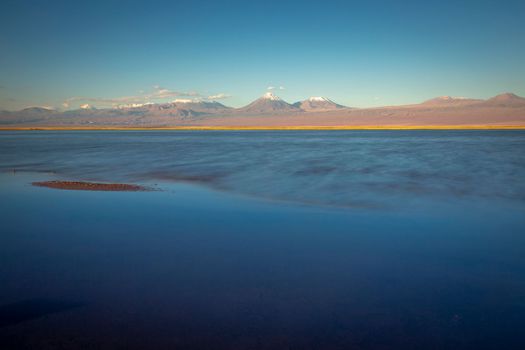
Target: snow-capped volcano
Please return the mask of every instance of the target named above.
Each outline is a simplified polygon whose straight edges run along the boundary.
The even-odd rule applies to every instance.
[[[307,99],[309,100],[307,101],[316,102],[333,102],[329,99],[324,97],[311,97]]]
[[[260,98],[274,101],[282,101],[282,99],[271,92],[267,92]]]
[[[284,111],[299,111],[298,108],[286,102],[271,92],[266,92],[263,96],[246,106],[239,109],[240,112],[252,114],[257,113],[257,114],[277,112]]]
[[[347,107],[340,105],[325,97],[310,97],[308,99],[294,103],[294,106],[306,111],[322,111],[338,109]]]

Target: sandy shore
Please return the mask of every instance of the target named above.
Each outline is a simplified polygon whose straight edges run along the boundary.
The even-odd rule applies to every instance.
[[[116,183],[96,183],[90,182],[68,181],[45,181],[43,182],[33,182],[32,184],[33,186],[53,188],[55,189],[70,190],[97,191],[146,191],[150,189],[139,185]]]
[[[101,131],[105,130],[118,131],[134,130],[138,131],[157,130],[192,130],[196,131],[201,130],[222,130],[226,131],[230,130],[234,131],[251,130],[525,130],[525,125],[342,125],[340,126],[173,126],[151,127],[115,126],[54,126],[12,127],[0,127],[0,131],[27,131],[31,130],[54,131],[80,131],[84,130]]]

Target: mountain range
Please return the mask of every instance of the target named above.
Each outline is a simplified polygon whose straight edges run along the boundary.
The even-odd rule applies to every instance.
[[[86,105],[77,110],[61,111],[39,107],[32,107],[17,111],[0,111],[0,127],[27,126],[185,126],[265,126],[378,125],[472,125],[476,124],[499,125],[525,125],[525,98],[509,93],[500,94],[486,100],[460,97],[443,96],[431,99],[418,104],[367,108],[351,108],[336,103],[325,97],[313,97],[291,104],[272,93],[268,92],[253,102],[241,108],[232,108],[215,101],[176,100],[169,103],[149,103],[101,109],[92,108]]]

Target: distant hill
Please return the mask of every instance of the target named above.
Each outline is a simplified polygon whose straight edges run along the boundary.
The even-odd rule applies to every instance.
[[[230,107],[228,107],[218,102],[214,101],[211,102],[205,101],[181,100],[175,100],[175,101],[165,106],[169,109],[181,109],[190,110],[203,113],[216,113],[223,112],[233,109]]]
[[[504,93],[493,97],[489,99],[484,103],[487,105],[505,107],[520,107],[525,106],[525,98],[516,95],[512,93]]]
[[[56,111],[55,110],[50,108],[38,107],[30,107],[28,108],[22,109],[22,110],[18,112],[30,114],[35,114],[46,115],[51,114]]]
[[[441,96],[426,101],[422,103],[423,105],[434,106],[453,106],[468,105],[483,102],[483,100],[479,99],[474,99],[463,97]]]

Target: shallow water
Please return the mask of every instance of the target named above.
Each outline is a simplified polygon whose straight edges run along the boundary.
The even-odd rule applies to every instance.
[[[50,348],[317,349],[525,348],[525,295],[525,133],[517,131],[387,131],[295,132],[0,132],[0,314],[0,348]],[[31,182],[55,179],[117,181],[154,185],[162,191],[131,193],[64,191],[30,186]]]
[[[397,207],[414,202],[458,199],[525,201],[525,131],[341,131],[201,132],[197,131],[161,132],[80,132],[0,132],[0,170],[54,172],[68,179],[83,179],[113,181],[183,181],[199,183],[233,192],[274,199],[324,205],[368,207]]]

